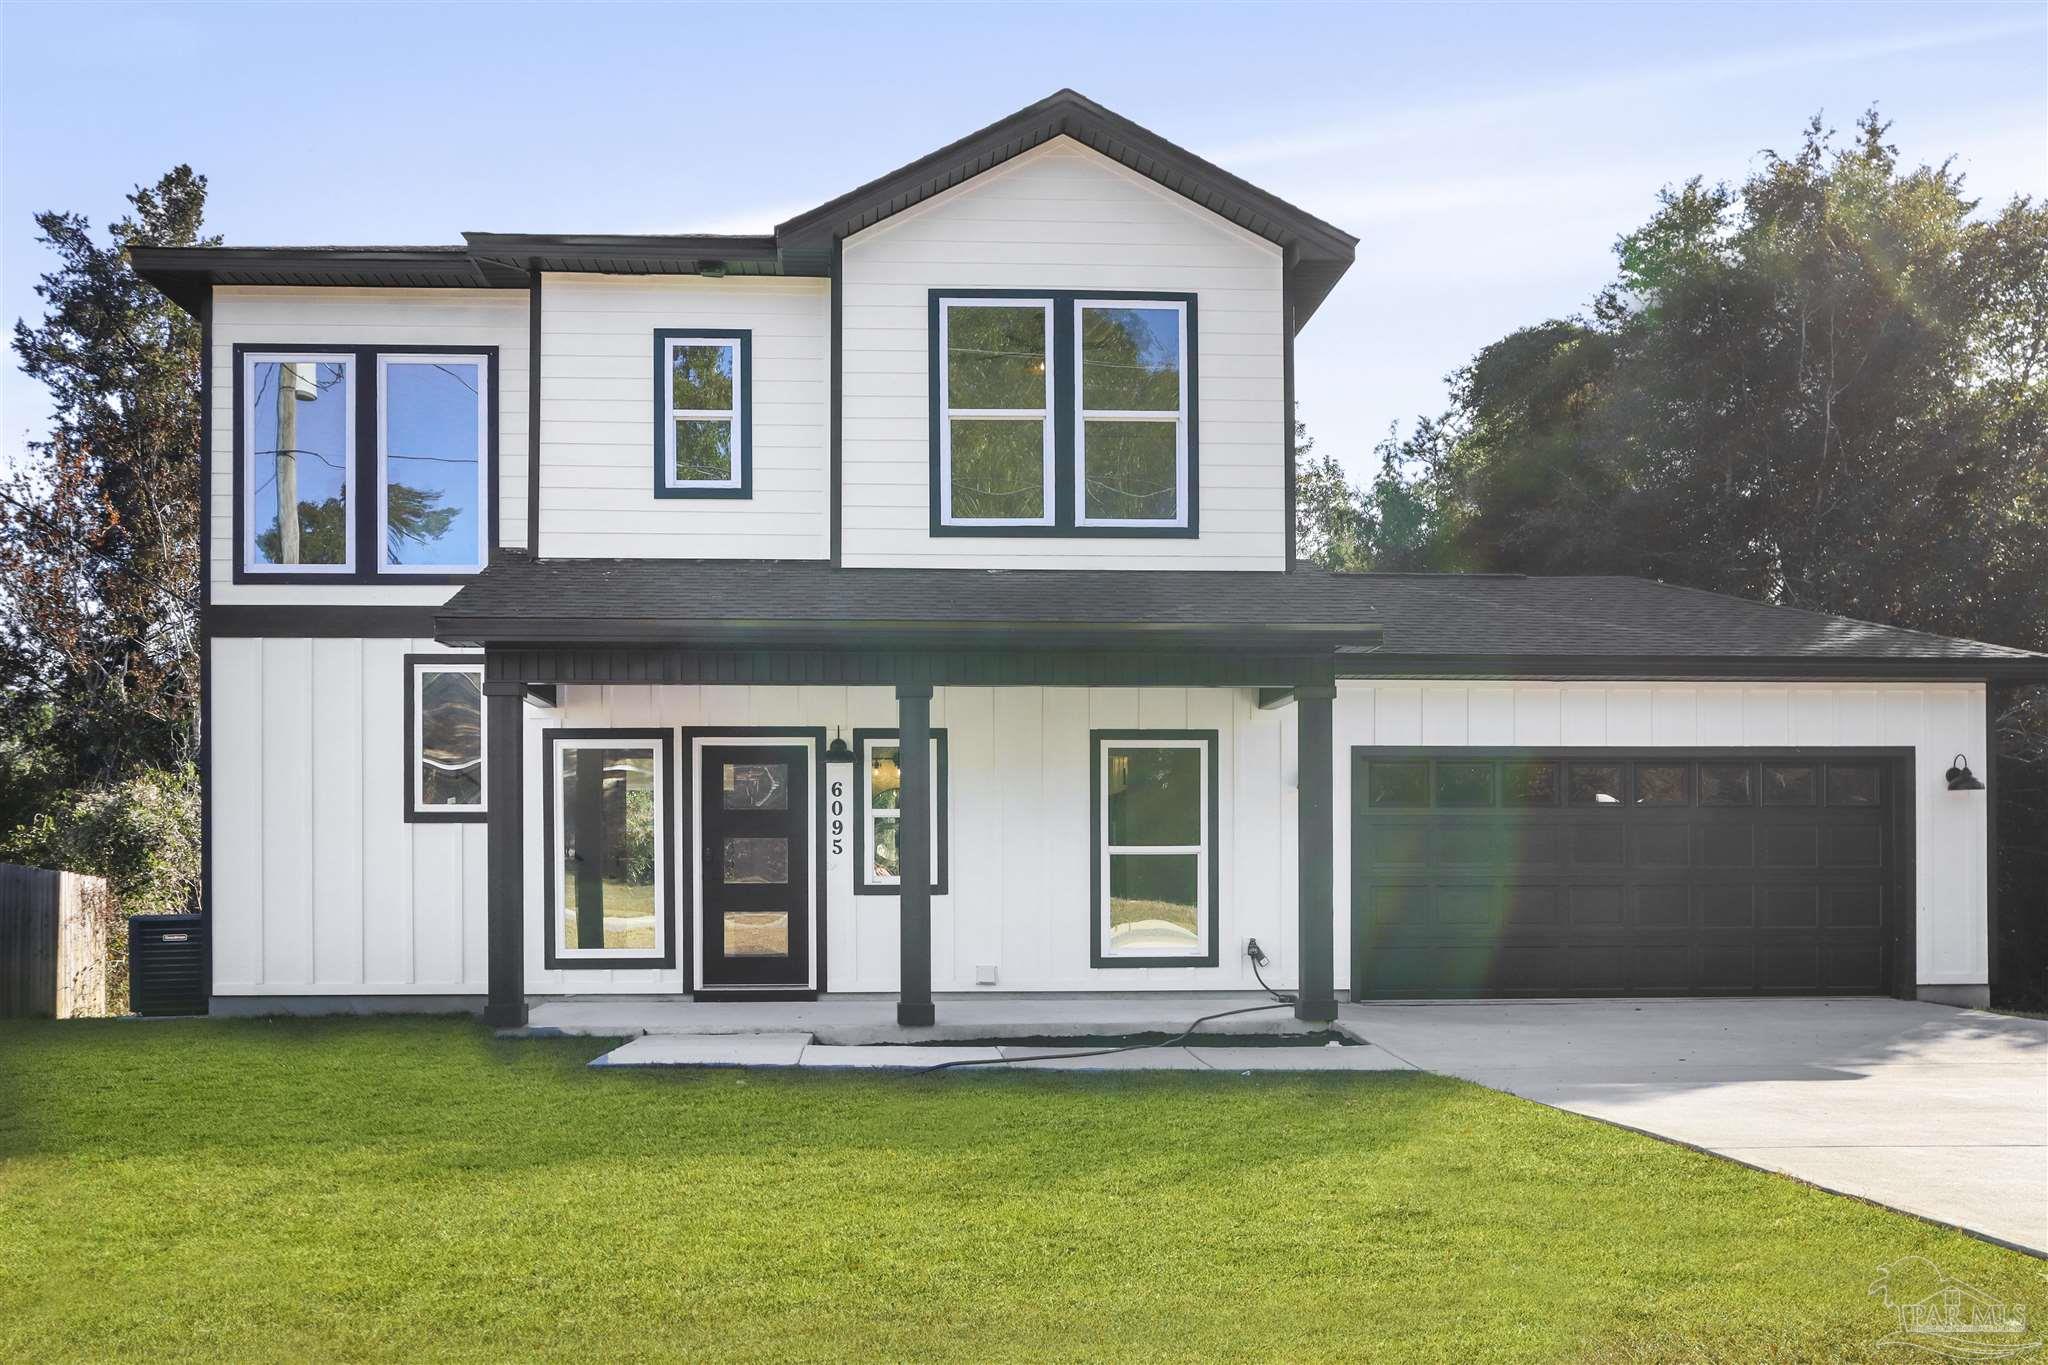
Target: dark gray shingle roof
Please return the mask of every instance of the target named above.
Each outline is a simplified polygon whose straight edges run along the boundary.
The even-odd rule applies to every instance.
[[[538,560],[513,553],[462,589],[441,612],[441,635],[452,640],[593,639],[615,629],[622,640],[655,633],[678,639],[716,640],[754,626],[876,632],[897,626],[936,639],[939,628],[1025,631],[1052,628],[1204,631],[1258,637],[1289,631],[1352,638],[1365,648],[1377,627],[1377,659],[1498,661],[1504,672],[1530,672],[1569,660],[1794,661],[2048,668],[2048,656],[1780,607],[1633,578],[1338,574],[1310,568],[1290,573],[1065,570],[833,569],[824,563],[648,560]]]

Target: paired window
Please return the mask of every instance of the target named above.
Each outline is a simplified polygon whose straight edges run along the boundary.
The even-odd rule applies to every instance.
[[[930,299],[932,534],[1194,535],[1197,521],[1196,304],[1194,295],[933,290]]]
[[[485,667],[481,655],[407,655],[406,660],[406,744],[407,760],[406,819],[411,822],[480,822],[486,819],[485,716],[482,687]]]
[[[751,491],[751,330],[660,329],[655,332],[655,496],[671,498],[717,497],[747,498]]]
[[[670,830],[669,796],[672,735],[668,730],[553,730],[545,735],[544,827],[548,861],[546,966],[550,967],[673,967],[675,959],[671,922]]]
[[[1092,863],[1092,965],[1099,967],[1212,966],[1217,964],[1219,878],[1217,863],[1219,812],[1216,775],[1219,744],[1217,731],[1091,731],[1092,824],[1095,842]]]
[[[896,730],[855,730],[853,740],[858,768],[859,804],[856,824],[855,887],[856,894],[895,894],[901,883],[899,846],[901,779],[901,753]],[[931,731],[930,761],[932,810],[931,887],[933,894],[946,894],[949,833],[947,735],[942,727]]]
[[[238,581],[308,581],[473,574],[486,563],[493,514],[490,475],[495,436],[491,395],[495,385],[496,350],[444,351],[425,348],[266,349],[236,346]]]

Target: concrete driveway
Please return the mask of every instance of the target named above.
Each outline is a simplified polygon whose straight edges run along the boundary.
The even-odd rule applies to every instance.
[[[1452,1075],[1572,1112],[1599,1118],[1955,1226],[2040,1254],[2048,1254],[2048,1023],[1933,1005],[1882,999],[1849,999],[1448,1003],[1343,1006],[1342,1017],[1358,1034],[1421,1069]]]

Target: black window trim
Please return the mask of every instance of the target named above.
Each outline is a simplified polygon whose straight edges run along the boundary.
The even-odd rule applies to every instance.
[[[409,355],[477,356],[485,362],[487,387],[485,448],[487,505],[481,533],[480,558],[486,566],[496,555],[499,538],[499,432],[500,424],[499,349],[496,345],[434,344],[350,344],[279,342],[244,342],[232,346],[232,527],[231,580],[234,584],[293,586],[368,584],[463,584],[482,572],[482,568],[457,572],[382,572],[382,542],[374,504],[383,478],[377,435],[377,357]],[[348,355],[353,366],[355,487],[348,492],[355,500],[354,568],[346,572],[251,571],[247,559],[247,506],[246,357],[270,354]]]
[[[404,749],[406,768],[403,797],[405,823],[424,824],[487,823],[489,750],[485,728],[488,708],[481,705],[481,687],[486,659],[484,653],[409,653],[404,656]],[[475,671],[479,678],[480,712],[479,736],[486,738],[481,747],[480,777],[483,800],[477,810],[419,809],[420,764],[417,727],[418,676],[422,669],[436,667],[451,671]]]
[[[900,740],[898,728],[855,728],[850,739],[855,757],[854,801],[854,891],[855,895],[900,896],[901,884],[870,882],[866,840],[870,770],[865,758],[868,741]],[[937,870],[931,888],[931,895],[948,895],[949,865],[949,757],[946,727],[932,727],[930,731],[936,755],[936,779],[932,789],[932,831]]]
[[[928,294],[928,527],[932,537],[1114,539],[1191,539],[1199,537],[1199,340],[1198,295],[1192,292],[1067,288],[1043,289],[933,288]],[[1054,506],[1051,525],[947,525],[942,519],[940,443],[945,404],[941,387],[940,314],[944,300],[995,298],[1049,302],[1053,317],[1050,360],[1053,372]],[[1083,301],[1154,301],[1184,306],[1187,342],[1182,362],[1186,383],[1187,503],[1185,525],[1129,526],[1079,524],[1075,495],[1078,414],[1075,321],[1076,305]]]
[[[658,328],[653,330],[653,495],[658,499],[709,499],[750,500],[752,495],[752,429],[753,333],[751,328]],[[666,478],[671,424],[672,389],[665,379],[668,368],[667,350],[671,341],[692,339],[736,341],[738,374],[734,460],[738,479],[734,487],[673,487]]]
[[[1216,729],[1093,729],[1089,730],[1090,966],[1096,969],[1211,968],[1219,965],[1221,884],[1220,803],[1222,776],[1220,765],[1220,731]],[[1208,950],[1206,954],[1139,957],[1106,955],[1103,950],[1106,881],[1104,824],[1108,815],[1103,800],[1103,757],[1105,744],[1123,740],[1199,741],[1207,746],[1206,820],[1208,923]]]
[[[677,964],[675,790],[675,730],[668,728],[551,728],[543,731],[541,780],[542,784],[543,965],[548,971],[673,969]],[[558,952],[556,879],[560,869],[554,865],[555,823],[558,817],[555,772],[557,751],[562,740],[619,741],[635,745],[651,744],[660,752],[661,780],[654,786],[658,805],[655,827],[662,851],[657,914],[663,926],[664,952],[636,957],[616,956],[563,956]]]

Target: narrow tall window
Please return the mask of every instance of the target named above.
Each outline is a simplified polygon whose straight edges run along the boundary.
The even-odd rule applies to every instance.
[[[244,355],[242,419],[246,456],[243,468],[243,568],[251,574],[349,574],[355,570],[355,359],[349,354],[249,354]]]
[[[414,822],[483,821],[486,817],[486,723],[482,689],[484,666],[479,656],[408,655],[406,659],[407,819]]]
[[[751,331],[717,332],[679,329],[657,331],[657,496],[745,497],[750,493],[750,395]]]
[[[1026,526],[1053,524],[1055,508],[1052,338],[1054,305],[1050,299],[942,298],[937,310],[940,406],[939,436],[940,520],[947,525]]]
[[[1096,941],[1092,952],[1097,966],[1175,966],[1216,964],[1217,881],[1215,856],[1218,822],[1214,767],[1218,741],[1213,732],[1096,732],[1094,761],[1095,869],[1094,881]]]
[[[1186,307],[1178,302],[1083,301],[1076,301],[1078,443],[1075,476],[1078,525],[1103,527],[1183,526],[1187,524]]]
[[[855,730],[854,745],[860,762],[857,855],[855,890],[859,894],[895,894],[902,883],[898,840],[901,812],[901,753],[896,730]],[[942,727],[931,731],[931,888],[934,894],[946,893],[949,832],[947,734]]]
[[[378,356],[380,571],[391,574],[464,572],[481,569],[485,561],[488,407],[485,357],[478,355],[403,353]]]
[[[643,732],[558,731],[547,734],[544,821],[548,832],[549,894],[548,966],[673,966],[669,917],[668,735]]]

